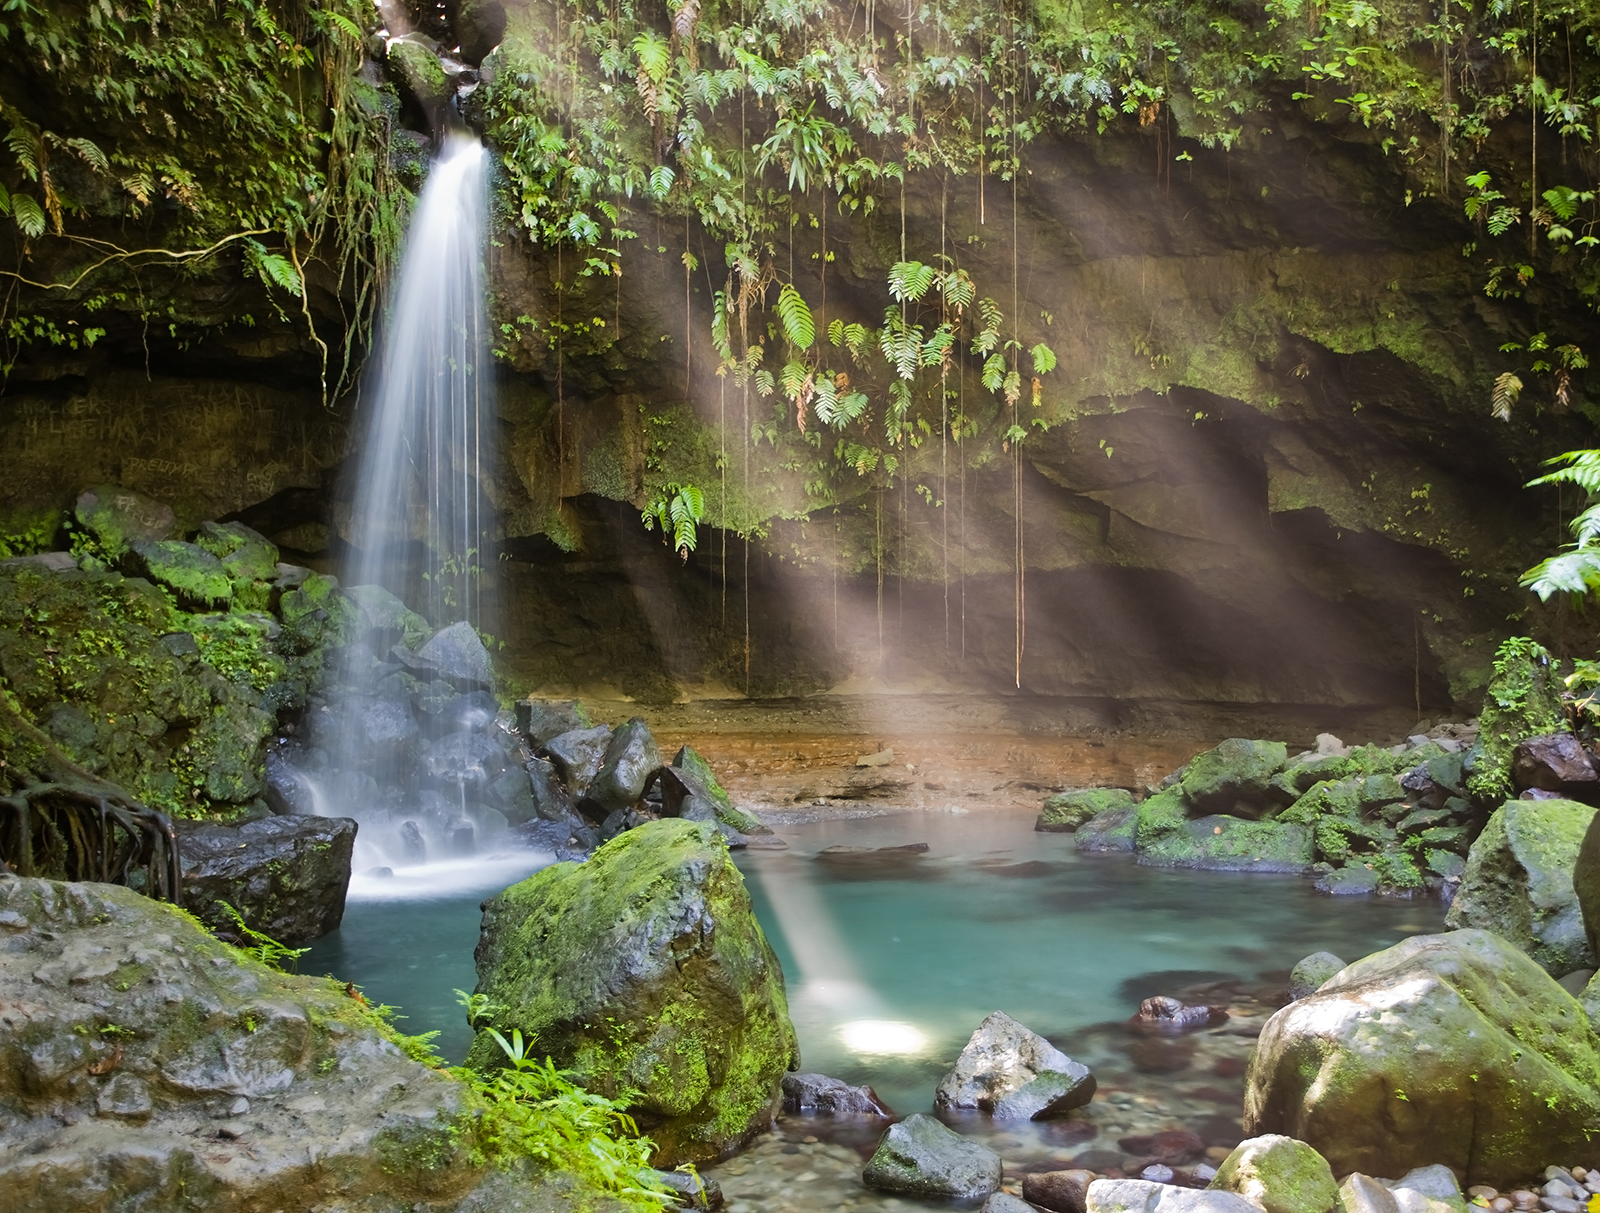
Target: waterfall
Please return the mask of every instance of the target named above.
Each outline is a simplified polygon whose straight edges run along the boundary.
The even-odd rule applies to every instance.
[[[378,364],[367,396],[347,536],[352,549],[341,579],[361,614],[360,639],[349,646],[324,703],[311,716],[301,773],[312,785],[313,812],[354,817],[360,824],[352,892],[362,881],[385,881],[389,890],[425,890],[495,866],[482,845],[532,814],[531,794],[514,738],[491,692],[490,660],[479,638],[486,621],[481,583],[492,566],[492,517],[483,486],[493,471],[494,422],[483,266],[488,156],[476,139],[448,136],[428,176],[410,228]]]
[[[492,404],[483,269],[487,152],[474,138],[450,135],[425,183],[408,236],[361,454],[349,538],[359,554],[348,570],[347,585],[382,585],[415,606],[435,626],[458,619],[482,627],[480,588],[483,561],[489,552],[481,474],[492,467],[492,426],[483,424]]]

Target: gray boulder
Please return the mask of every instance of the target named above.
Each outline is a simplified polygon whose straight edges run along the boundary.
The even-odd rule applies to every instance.
[[[1290,975],[1289,992],[1291,1000],[1297,1000],[1312,994],[1325,982],[1346,967],[1345,962],[1330,952],[1319,951],[1304,958],[1295,965]]]
[[[416,650],[417,657],[429,663],[444,678],[463,690],[493,687],[493,672],[490,657],[475,629],[468,622],[460,621],[439,630]]]
[[[1526,738],[1517,744],[1512,755],[1512,776],[1515,786],[1520,789],[1536,789],[1563,794],[1592,794],[1600,789],[1600,776],[1591,757],[1571,731],[1563,731]]]
[[[1086,1213],[1261,1213],[1260,1208],[1236,1193],[1209,1189],[1197,1190],[1137,1179],[1106,1180],[1102,1179],[1090,1183],[1086,1196]]]
[[[662,765],[661,754],[645,720],[634,716],[617,729],[610,738],[599,769],[586,791],[586,796],[608,812],[633,806],[643,796],[647,781]]]
[[[477,1161],[476,1100],[465,1083],[405,1055],[391,1027],[338,981],[281,974],[206,934],[187,915],[124,888],[0,877],[0,1056],[0,1190],[7,1213],[48,1213],[65,1210],[183,1210],[194,1213],[340,1208],[347,1213],[390,1213],[401,1207],[440,1213],[562,1213],[604,1198],[568,1179],[504,1171]]]
[[[1278,1133],[1305,1142],[1325,1156],[1336,1174],[1402,1174],[1415,1167],[1443,1163],[1473,1182],[1502,1187],[1542,1168],[1552,1158],[1580,1157],[1600,1116],[1600,1042],[1579,1004],[1524,953],[1488,931],[1460,930],[1441,935],[1417,936],[1348,966],[1314,993],[1277,1011],[1261,1033],[1248,1073],[1244,1123],[1248,1134]]]
[[[1511,800],[1493,814],[1469,852],[1466,869],[1445,921],[1451,929],[1473,928],[1491,931],[1522,949],[1555,978],[1581,968],[1596,968],[1596,957],[1586,932],[1573,877],[1584,838],[1597,813],[1594,808],[1566,800]]]
[[[432,633],[424,617],[408,608],[398,596],[378,584],[344,587],[343,595],[354,604],[358,612],[356,627],[374,641],[376,651],[383,652],[396,643],[401,644],[408,655]]]
[[[784,1074],[781,1085],[784,1106],[787,1111],[804,1112],[820,1115],[846,1115],[883,1117],[893,1115],[869,1086],[851,1086],[837,1079],[822,1074],[804,1073]]]
[[[601,769],[613,733],[609,726],[601,725],[592,728],[570,731],[554,737],[543,745],[542,750],[555,764],[570,792],[576,796],[585,792]]]
[[[239,911],[247,926],[287,945],[297,945],[333,932],[342,921],[357,823],[344,818],[297,815],[266,817],[237,827],[210,823],[178,822],[184,907],[214,931],[233,934],[238,927],[219,904],[226,901]]]
[[[926,1198],[977,1199],[998,1190],[1002,1175],[1002,1160],[996,1152],[978,1142],[960,1136],[929,1115],[915,1114],[887,1130],[861,1176],[868,1187]]]
[[[1034,1213],[1033,1208],[1027,1201],[1002,1191],[997,1191],[989,1196],[981,1208],[980,1213]]]
[[[1076,851],[1089,853],[1110,852],[1133,852],[1139,813],[1137,805],[1103,811],[1078,827],[1075,834]]]
[[[470,791],[486,789],[506,771],[509,765],[505,751],[496,739],[483,733],[458,732],[445,735],[429,746],[423,756],[422,765],[428,776],[439,783],[452,788],[464,788]]]
[[[528,698],[517,701],[515,707],[517,727],[533,744],[540,745],[563,733],[592,727],[594,722],[575,700],[549,701]]]
[[[948,1109],[969,1108],[987,1111],[998,1119],[1048,1119],[1090,1102],[1097,1084],[1089,1069],[1055,1048],[1048,1041],[998,1010],[989,1015],[972,1035],[952,1069],[935,1089],[935,1107]]]
[[[1338,1189],[1344,1213],[1467,1213],[1467,1204],[1454,1174],[1448,1167],[1436,1164],[1415,1169],[1398,1180],[1377,1179],[1358,1172],[1348,1175]]]

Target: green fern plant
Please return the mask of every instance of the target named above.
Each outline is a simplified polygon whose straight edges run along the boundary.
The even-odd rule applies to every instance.
[[[697,526],[704,516],[704,495],[702,490],[692,484],[682,485],[675,482],[666,486],[662,491],[642,512],[642,520],[647,530],[653,530],[659,525],[664,538],[685,561],[697,545]]]

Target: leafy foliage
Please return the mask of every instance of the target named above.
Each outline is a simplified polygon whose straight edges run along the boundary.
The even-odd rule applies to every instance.
[[[658,524],[663,536],[685,561],[697,544],[697,525],[704,516],[705,504],[703,491],[695,486],[672,483],[641,513],[646,529],[654,529]]]
[[[248,926],[239,911],[227,901],[219,901],[218,904],[233,922],[242,942],[238,945],[241,950],[269,967],[282,970],[286,961],[292,967],[299,957],[307,952],[308,948],[290,948],[267,935]]]
[[[1559,591],[1582,596],[1600,587],[1600,450],[1589,449],[1567,452],[1547,462],[1556,469],[1531,481],[1529,487],[1550,484],[1571,484],[1583,490],[1590,504],[1570,523],[1575,542],[1523,574],[1521,584],[1537,593],[1543,601]]]

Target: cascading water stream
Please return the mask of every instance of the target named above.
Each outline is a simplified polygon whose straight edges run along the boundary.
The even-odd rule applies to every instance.
[[[484,485],[493,468],[493,415],[483,267],[488,156],[470,136],[449,135],[429,173],[409,232],[364,423],[347,535],[352,549],[342,580],[361,609],[364,641],[351,645],[325,712],[313,724],[314,749],[327,757],[303,777],[313,784],[316,812],[353,817],[360,823],[352,891],[379,880],[392,896],[484,881],[499,865],[485,859],[482,843],[506,829],[509,799],[517,795],[516,743],[497,723],[499,705],[489,690],[489,663],[478,636],[487,626],[482,582],[494,534]],[[525,851],[505,861],[525,874],[529,859]]]

